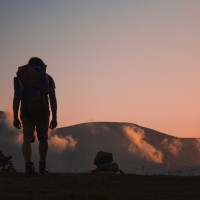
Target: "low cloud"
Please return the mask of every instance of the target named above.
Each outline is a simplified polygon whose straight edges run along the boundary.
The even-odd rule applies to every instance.
[[[61,137],[57,135],[53,135],[55,136],[50,136],[49,142],[50,148],[51,148],[57,152],[60,152],[58,153],[65,151],[67,149],[69,149],[74,150],[77,143],[77,139],[76,141],[71,135],[69,135],[65,137]]]
[[[145,134],[143,130],[139,128],[127,126],[124,126],[123,129],[124,132],[128,138],[130,142],[128,149],[128,151],[134,154],[138,154],[140,155],[147,160],[159,164],[163,163],[163,156],[162,152],[158,150],[153,146],[144,140],[145,136]]]
[[[165,150],[166,149],[169,150],[174,156],[178,156],[183,146],[183,144],[180,139],[174,139],[170,142],[166,137],[162,142],[161,144]]]

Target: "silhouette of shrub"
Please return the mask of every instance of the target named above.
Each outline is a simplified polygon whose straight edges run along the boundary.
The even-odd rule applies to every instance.
[[[12,156],[5,156],[1,150],[0,152],[0,172],[4,171],[9,172],[14,172],[16,171],[12,162]]]

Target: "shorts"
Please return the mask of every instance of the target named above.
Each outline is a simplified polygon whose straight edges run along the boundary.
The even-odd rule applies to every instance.
[[[49,116],[46,116],[46,117],[40,120],[31,120],[27,118],[24,118],[22,119],[23,129],[24,140],[29,140],[33,143],[35,139],[35,129],[36,131],[37,137],[40,142],[44,142],[47,141],[48,137],[49,120]]]

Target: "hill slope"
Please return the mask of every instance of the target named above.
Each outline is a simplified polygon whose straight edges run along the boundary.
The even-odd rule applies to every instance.
[[[88,169],[92,167],[91,164],[96,153],[101,150],[112,152],[114,155],[114,160],[119,164],[121,168],[126,170],[129,172],[138,171],[138,173],[164,173],[169,170],[180,169],[198,168],[200,164],[199,146],[200,144],[198,139],[188,139],[178,138],[147,128],[142,127],[135,124],[127,123],[103,122],[96,122],[92,123],[88,123],[57,129],[57,135],[63,137],[67,135],[71,135],[77,143],[73,151],[71,151],[69,158],[70,163],[76,165],[81,165],[82,162]],[[74,157],[78,157],[77,162],[73,161]]]
[[[130,173],[145,174],[158,174],[179,173],[190,174],[192,173],[199,174],[200,162],[200,139],[190,139],[178,138],[147,128],[135,124],[129,123],[101,122],[94,122],[92,123],[87,123],[61,128],[50,132],[49,137],[49,149],[47,162],[50,171],[59,172],[88,172],[94,169],[93,161],[98,151],[107,151],[113,153],[114,157],[114,161],[118,163],[119,167],[126,172]],[[0,149],[7,155],[12,155],[15,167],[19,171],[24,171],[24,164],[21,152],[22,136],[21,132],[14,128],[8,121],[3,112],[0,112]],[[36,141],[33,145],[33,160],[35,163],[37,168],[39,158],[38,157],[38,142]]]

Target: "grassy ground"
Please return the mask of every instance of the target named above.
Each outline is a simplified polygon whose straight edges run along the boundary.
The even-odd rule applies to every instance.
[[[41,177],[27,177],[23,174],[17,173],[0,173],[0,200],[15,199],[23,200],[24,199],[49,199],[47,200],[55,199],[59,200],[61,199],[84,200],[129,200],[127,199],[140,200],[146,199],[161,200],[185,200],[183,199],[191,200],[200,199],[200,177],[186,177],[164,176],[150,176],[128,175],[122,175],[105,173],[81,174],[50,174],[47,176]]]

